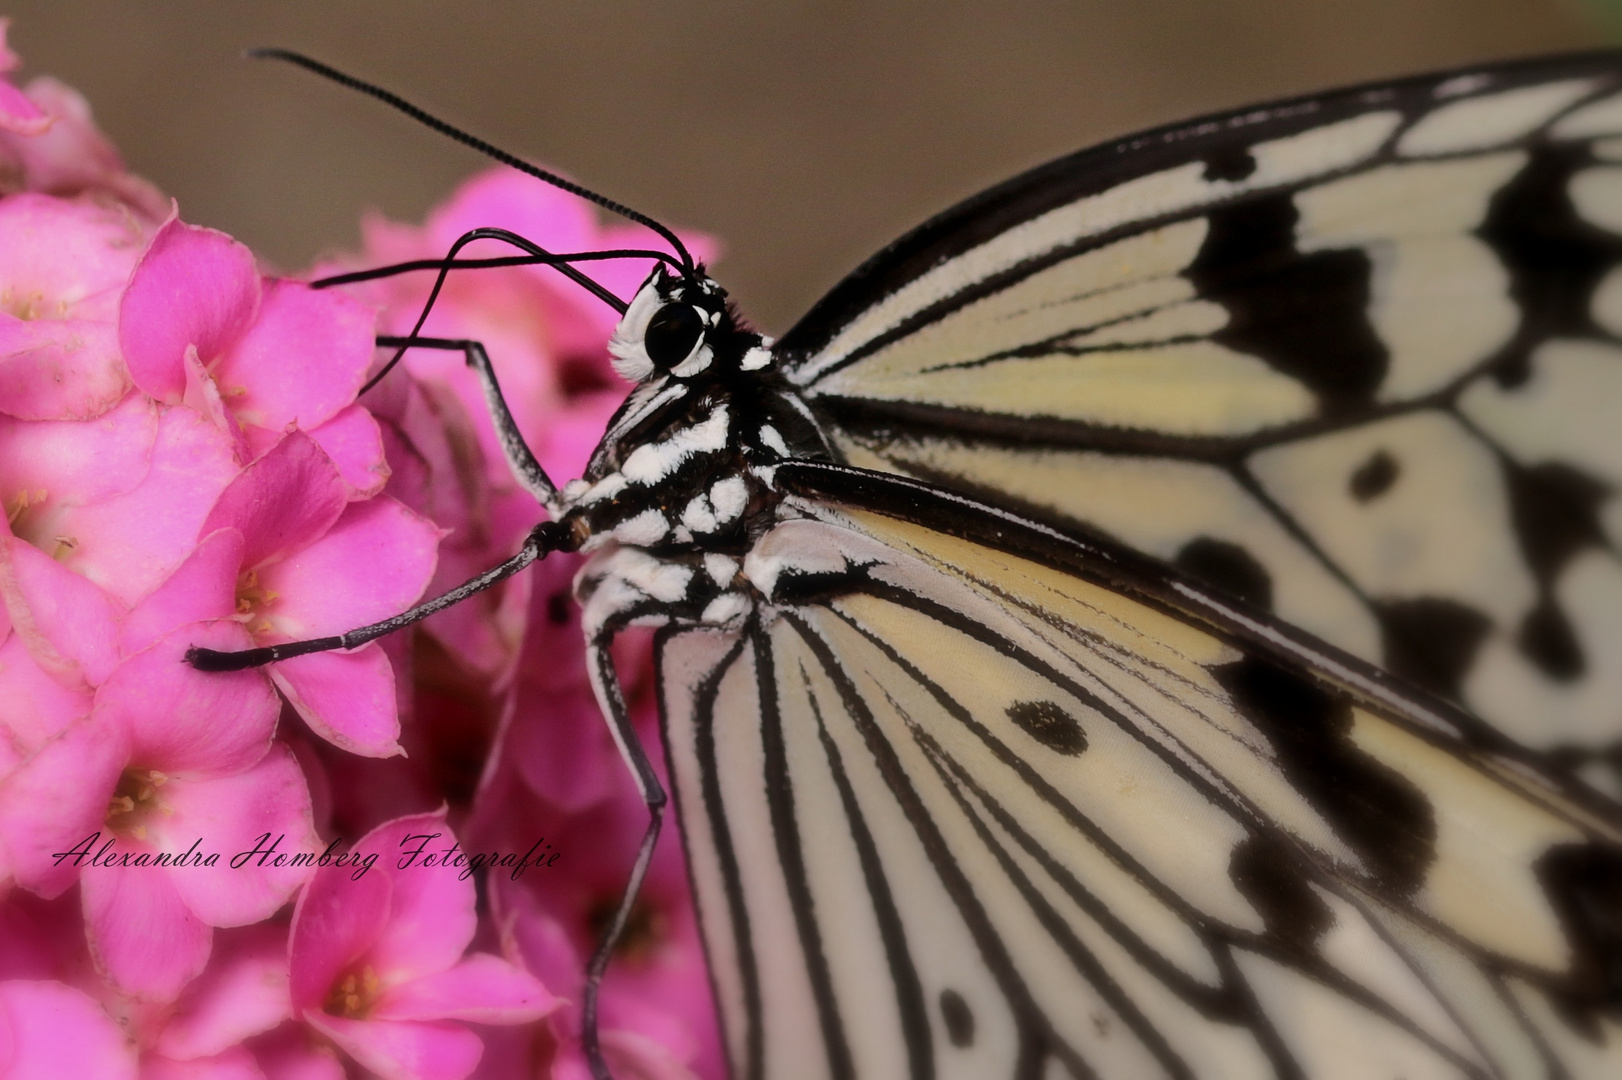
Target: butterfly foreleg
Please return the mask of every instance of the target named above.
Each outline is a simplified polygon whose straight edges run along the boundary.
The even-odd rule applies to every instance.
[[[501,391],[486,349],[481,342],[470,339],[446,339],[423,337],[380,336],[376,339],[378,346],[393,348],[421,348],[463,352],[469,366],[478,376],[489,413],[502,447],[504,456],[516,481],[556,518],[556,487],[542,468],[522,436]]]
[[[536,527],[526,538],[517,554],[457,587],[385,620],[328,637],[283,643],[251,649],[225,652],[195,647],[187,651],[186,659],[194,668],[206,671],[229,671],[255,667],[311,653],[354,648],[422,620],[491,587],[553,551],[573,549],[572,534],[566,526],[549,520]]]

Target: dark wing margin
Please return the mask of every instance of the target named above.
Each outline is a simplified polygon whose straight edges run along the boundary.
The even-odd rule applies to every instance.
[[[1622,52],[1604,50],[1492,65],[1478,65],[1391,81],[1376,82],[1213,114],[1167,125],[1079,151],[1031,169],[956,204],[884,247],[844,278],[775,343],[777,352],[791,367],[810,358],[862,312],[931,269],[1042,214],[1142,176],[1194,162],[1202,162],[1213,179],[1238,179],[1255,163],[1245,161],[1246,144],[1300,133],[1376,110],[1397,109],[1410,121],[1436,106],[1439,88],[1456,87],[1461,95],[1512,89],[1568,78],[1615,77],[1622,71]],[[1120,233],[1141,230],[1154,221],[1136,218],[1094,239],[1099,244]]]
[[[1605,921],[1622,912],[1612,879],[1622,870],[1622,822],[1451,707],[1408,692],[1369,666],[1188,592],[1133,552],[1086,544],[927,486],[835,466],[792,463],[776,479],[812,517],[783,523],[756,546],[754,572],[771,594],[745,626],[665,630],[659,644],[660,681],[672,775],[736,1075],[743,1077],[1327,1076],[1334,1045],[1376,1046],[1396,1075],[1543,1076],[1595,1062],[1616,1065],[1615,948]],[[1456,831],[1460,811],[1489,809],[1508,830],[1499,847]],[[1514,931],[1471,914],[1496,902],[1514,915]],[[1448,890],[1466,879],[1478,886],[1468,902]]]

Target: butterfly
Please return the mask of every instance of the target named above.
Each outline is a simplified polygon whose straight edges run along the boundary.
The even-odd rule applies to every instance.
[[[1337,91],[1165,127],[1051,162],[952,208],[872,257],[775,342],[749,328],[667,228],[509,156],[501,158],[651,226],[674,246],[622,310],[608,351],[634,386],[580,479],[556,488],[517,436],[481,346],[407,336],[387,345],[464,349],[483,379],[516,476],[550,512],[516,557],[454,592],[354,635],[232,654],[193,651],[199,667],[237,666],[366,641],[473,593],[557,550],[590,552],[578,585],[597,696],[653,815],[616,932],[675,798],[734,1077],[1600,1077],[1622,1070],[1622,513],[1622,55],[1532,61]],[[629,724],[607,646],[630,625],[652,625],[671,793],[665,792]],[[387,100],[486,152],[498,152],[381,91],[292,54],[277,54]],[[595,287],[579,265],[614,253],[563,255],[484,229]]]

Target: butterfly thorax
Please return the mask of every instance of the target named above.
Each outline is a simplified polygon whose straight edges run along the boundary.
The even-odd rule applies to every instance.
[[[651,606],[672,604],[705,621],[720,621],[747,608],[752,599],[735,579],[744,554],[783,515],[782,496],[770,484],[774,466],[786,459],[831,458],[821,432],[778,368],[769,340],[740,323],[717,284],[701,275],[692,280],[656,271],[639,290],[609,344],[617,372],[639,383],[611,421],[582,478],[564,488],[562,509],[585,550],[598,553],[581,578],[582,599],[610,578],[621,587],[609,607],[622,616],[645,596]]]

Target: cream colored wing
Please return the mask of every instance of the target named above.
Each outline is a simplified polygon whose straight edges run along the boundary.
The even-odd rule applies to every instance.
[[[1535,760],[1442,703],[1412,695],[1368,666],[1265,623],[1247,622],[1181,579],[1154,584],[1152,566],[926,489],[825,467],[791,465],[778,476],[792,490],[828,492],[757,542],[744,572],[768,600],[742,628],[669,630],[659,644],[660,677],[672,777],[736,1077],[1101,1077],[1600,1077],[1622,1070],[1622,1031],[1614,1012],[1622,947],[1622,829],[1605,804],[1548,778]]]
[[[1047,165],[946,213],[874,258],[787,335],[777,348],[838,453],[850,464],[918,477],[1040,519],[1107,534],[1474,711],[1520,742],[1622,759],[1622,391],[1622,59],[1590,56],[1430,77],[1251,109],[1151,132]],[[1596,787],[1622,794],[1617,776],[1590,770]]]

